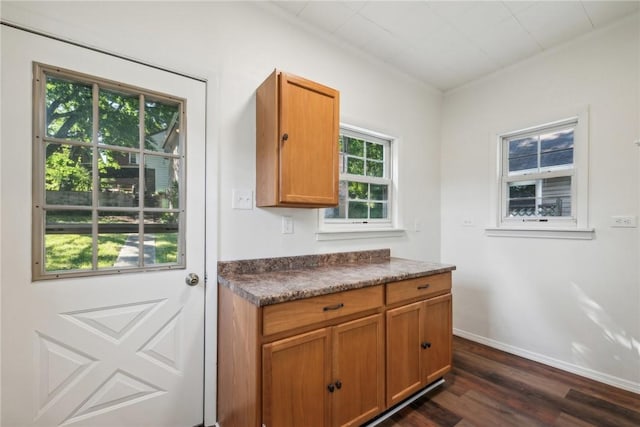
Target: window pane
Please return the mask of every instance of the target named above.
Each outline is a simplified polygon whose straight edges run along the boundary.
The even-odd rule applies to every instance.
[[[362,140],[348,137],[344,136],[344,141],[346,144],[346,153],[356,156],[360,157],[364,157],[364,141]]]
[[[347,173],[357,175],[364,175],[364,160],[351,157],[347,157]]]
[[[526,170],[533,169],[537,169],[537,156],[527,156],[523,157],[520,157],[512,159],[509,159],[509,170],[510,172]]]
[[[509,172],[538,168],[538,145],[537,138],[523,138],[521,139],[513,140],[509,141]]]
[[[102,144],[133,148],[139,148],[140,133],[139,132],[139,112],[140,108],[138,96],[101,89],[99,93],[99,131],[98,142]]]
[[[178,244],[179,218],[179,214],[175,213],[150,213],[145,215],[145,223],[144,227],[145,237],[145,249],[147,244],[152,245],[154,249],[153,253],[154,257],[151,261],[145,255],[145,266],[151,263],[156,264],[174,264],[178,262],[178,253],[179,249]]]
[[[381,144],[371,143],[372,142],[367,142],[367,159],[379,160],[383,160],[384,150],[382,145]]]
[[[45,271],[88,270],[92,269],[92,214],[88,211],[60,211],[45,211],[45,237],[44,241],[45,247]]]
[[[341,180],[339,183],[339,206],[332,208],[326,208],[324,211],[324,218],[346,218],[347,192],[347,181]]]
[[[384,173],[384,167],[382,162],[370,161],[369,159],[367,162],[367,171],[366,175],[369,176],[379,177],[383,177]]]
[[[359,182],[349,182],[349,190],[348,194],[350,199],[367,200],[369,199],[368,184]]]
[[[50,76],[46,76],[45,112],[46,120],[45,127],[47,136],[57,138],[85,142],[92,142],[92,86],[87,84],[69,81]]]
[[[507,211],[507,216],[516,217],[521,217],[532,216],[536,214],[536,183],[526,182],[528,183],[511,183],[509,186],[509,197]]]
[[[145,207],[158,207],[162,208],[175,209],[179,208],[179,187],[178,183],[180,172],[180,159],[174,158],[151,155],[144,155],[145,172],[144,195],[144,203]]]
[[[536,193],[536,188],[535,183],[530,184],[516,183],[512,183],[509,187],[509,198],[526,198],[535,197]]]
[[[567,176],[517,183],[511,183],[509,186],[509,195],[507,216],[516,217],[541,217],[554,216],[571,217],[571,177]]]
[[[169,104],[157,101],[149,100],[145,102],[145,149],[166,153],[177,154],[179,146],[180,118],[180,109],[178,104]]]
[[[92,149],[87,147],[58,144],[46,144],[45,174],[45,199],[47,204],[62,205],[72,205],[87,206],[91,205],[92,189]]]
[[[99,150],[100,157],[98,162],[99,168],[99,180],[100,184],[99,201],[99,206],[138,207],[139,182],[139,166],[131,163],[137,161],[137,158],[130,153],[113,150]]]
[[[387,218],[387,203],[370,203],[370,218],[375,219],[382,219]]]
[[[370,198],[373,200],[385,200],[385,202],[388,198],[388,185],[384,185],[370,184]]]
[[[358,219],[368,219],[368,207],[366,202],[349,202],[349,218]]]
[[[569,129],[552,133],[550,134],[541,135],[541,167],[545,167],[561,165],[569,165],[573,163],[573,155],[574,137],[573,129]]]
[[[540,213],[541,216],[571,216],[571,187],[572,179],[569,175],[565,177],[560,177],[545,179],[542,180],[542,197]]]
[[[98,268],[120,267],[138,267],[139,255],[139,250],[138,215],[134,213],[112,212],[98,212]],[[153,248],[147,246],[146,239],[144,250],[146,262],[147,256],[152,256],[152,252]]]

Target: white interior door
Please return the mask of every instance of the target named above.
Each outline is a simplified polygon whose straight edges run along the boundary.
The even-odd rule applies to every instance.
[[[81,426],[193,426],[203,421],[204,300],[205,114],[205,83],[75,46],[2,26],[2,98],[1,217],[2,355],[2,425],[7,427],[68,425]],[[31,222],[32,162],[32,78],[34,61],[52,65],[176,96],[186,100],[187,121],[186,166],[186,268],[36,281],[31,280],[32,226]],[[184,279],[188,273],[195,273],[203,279],[198,286],[187,286]]]

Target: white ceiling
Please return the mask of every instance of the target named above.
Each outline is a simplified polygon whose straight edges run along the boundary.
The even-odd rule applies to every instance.
[[[339,41],[361,50],[444,92],[594,30],[639,10],[640,0],[628,1],[511,1],[272,1],[274,5],[292,16],[303,26],[313,25],[317,30],[330,34]]]

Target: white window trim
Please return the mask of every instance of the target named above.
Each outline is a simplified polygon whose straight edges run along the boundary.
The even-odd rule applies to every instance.
[[[589,112],[588,107],[583,107],[569,114],[555,115],[566,119],[543,122],[539,124],[526,126],[516,131],[494,132],[490,147],[492,163],[490,170],[493,174],[490,199],[490,213],[491,223],[485,230],[487,236],[498,237],[555,238],[566,239],[593,239],[595,230],[588,225],[588,201],[589,191],[588,187],[589,147]],[[574,163],[572,175],[572,218],[545,219],[547,221],[531,220],[511,220],[505,219],[503,214],[505,200],[502,187],[503,183],[502,170],[504,160],[503,145],[503,138],[517,134],[524,134],[529,131],[571,122],[577,121],[574,133]],[[551,172],[545,176],[550,177],[556,173]],[[566,173],[558,172],[559,174],[566,175]]]
[[[340,132],[348,135],[351,131],[356,138],[365,135],[382,140],[389,141],[389,146],[384,155],[390,157],[388,164],[390,181],[389,192],[390,190],[389,201],[390,207],[388,220],[367,220],[368,224],[324,221],[324,209],[318,209],[318,225],[316,235],[316,241],[338,240],[372,238],[393,237],[404,235],[405,231],[399,224],[398,187],[398,149],[400,138],[345,123],[340,123]],[[357,181],[362,177],[346,175],[349,180]],[[341,174],[341,178],[346,176]]]

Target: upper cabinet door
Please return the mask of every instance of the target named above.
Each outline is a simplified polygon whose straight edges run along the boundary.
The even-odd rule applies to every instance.
[[[280,159],[280,203],[305,203],[321,205],[335,205],[339,202],[337,197],[338,183],[339,93],[331,88],[294,76],[282,73],[280,82],[281,104],[281,123],[280,134],[281,138]]]
[[[338,205],[338,184],[339,92],[333,89],[306,79],[281,72],[274,71],[257,90],[256,103],[257,138],[256,143],[256,206],[310,207],[325,207]]]

